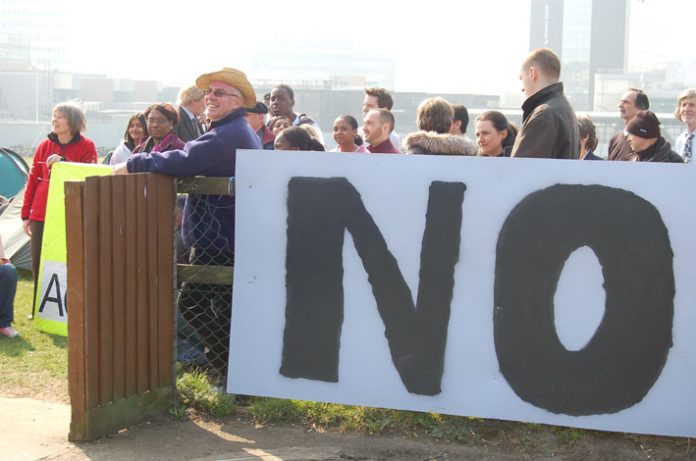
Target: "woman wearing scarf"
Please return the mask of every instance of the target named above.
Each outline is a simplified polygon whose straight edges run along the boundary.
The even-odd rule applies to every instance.
[[[150,106],[144,112],[147,128],[149,136],[134,149],[133,153],[163,152],[183,148],[185,143],[179,139],[174,129],[178,121],[178,116],[177,111],[170,103],[158,103]]]

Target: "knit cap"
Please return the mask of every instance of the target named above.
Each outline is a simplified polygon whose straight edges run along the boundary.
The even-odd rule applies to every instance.
[[[658,138],[661,134],[659,120],[653,112],[648,110],[643,110],[638,112],[634,118],[629,122],[626,128],[627,132],[636,136],[643,138]]]

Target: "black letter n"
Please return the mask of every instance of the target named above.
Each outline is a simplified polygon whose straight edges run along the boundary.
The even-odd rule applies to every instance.
[[[444,366],[444,355],[454,280],[454,265],[458,262],[463,198],[466,186],[462,183],[431,182],[425,229],[422,242],[417,303],[413,302],[411,291],[403,279],[397,263],[356,189],[344,178],[294,178],[289,182],[286,268],[287,302],[281,373],[288,377],[338,382],[338,374],[340,334],[343,318],[343,271],[342,254],[345,230],[350,232],[369,279],[380,315],[383,320],[393,362],[408,392],[427,395],[438,395]]]

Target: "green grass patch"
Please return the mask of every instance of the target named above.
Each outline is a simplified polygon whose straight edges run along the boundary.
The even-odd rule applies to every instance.
[[[36,329],[32,320],[27,319],[32,310],[33,283],[30,271],[18,270],[19,278],[15,303],[13,326],[20,332],[20,336],[15,338],[0,337],[0,394],[7,396],[18,396],[65,402],[68,402],[67,385],[67,338],[44,333]]]
[[[196,370],[184,371],[178,367],[176,385],[179,399],[182,404],[196,409],[204,413],[214,417],[222,417],[231,414],[234,409],[234,403],[235,397],[214,386],[209,376],[203,370]]]
[[[490,430],[492,425],[476,418],[450,416],[433,413],[426,413],[324,403],[307,401],[266,398],[255,398],[249,408],[255,420],[261,424],[268,424],[288,422],[297,422],[320,429],[336,429],[342,431],[359,431],[371,434],[409,434],[424,435],[436,438],[462,442],[468,442],[482,439],[477,430],[485,425]]]

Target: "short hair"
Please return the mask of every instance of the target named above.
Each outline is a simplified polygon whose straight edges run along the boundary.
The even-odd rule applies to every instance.
[[[561,66],[560,58],[549,48],[537,48],[530,53],[525,60],[523,66],[524,69],[528,69],[532,66],[534,66],[546,76],[554,80],[558,80],[560,78]]]
[[[67,120],[72,135],[80,133],[86,129],[86,119],[81,109],[77,104],[70,102],[63,102],[58,104],[53,108],[53,112],[60,112]]]
[[[192,102],[197,101],[203,98],[205,94],[203,90],[199,88],[195,85],[193,85],[182,89],[178,96],[178,106],[186,106]]]
[[[579,135],[580,140],[586,137],[588,138],[587,143],[588,148],[593,151],[597,148],[598,142],[595,125],[589,115],[581,115],[577,117],[577,122],[579,131]]]
[[[417,125],[421,131],[433,131],[442,134],[449,133],[453,120],[453,111],[451,105],[444,99],[440,97],[431,97],[424,100],[420,103],[417,109]]]
[[[632,91],[636,93],[636,97],[635,106],[642,110],[648,110],[650,106],[648,96],[641,89],[635,88],[629,88],[629,91]]]
[[[157,110],[169,120],[173,125],[177,125],[178,121],[178,114],[176,109],[169,103],[156,103],[147,107],[144,113],[146,120],[152,110]]]
[[[469,122],[469,116],[467,108],[461,104],[452,104],[453,116],[453,121],[461,121],[461,129],[462,133],[465,133]]]
[[[675,113],[675,117],[679,122],[683,122],[680,109],[682,102],[686,99],[696,98],[696,89],[690,88],[685,90],[680,93],[677,99],[677,103]]]
[[[378,109],[372,109],[368,114],[371,112],[375,112],[378,114],[379,118],[381,124],[388,124],[390,127],[390,133],[394,130],[395,124],[395,119],[393,115],[389,110],[380,108]]]
[[[277,136],[276,140],[284,139],[293,147],[303,151],[324,151],[325,149],[323,145],[317,140],[311,137],[308,131],[298,126],[293,126],[284,130]]]
[[[373,87],[367,88],[364,91],[366,95],[376,97],[377,101],[378,108],[390,110],[393,108],[394,102],[392,97],[390,93],[387,89],[379,87]]]
[[[277,89],[283,90],[286,92],[291,100],[294,100],[294,92],[290,86],[286,84],[278,84],[272,89],[275,90],[279,90]]]
[[[133,121],[138,120],[142,126],[144,130],[145,136],[149,135],[147,128],[146,121],[145,117],[143,113],[138,112],[134,114],[129,118],[124,135],[124,139],[125,143],[132,151],[135,147],[135,141],[129,133],[129,129]]]

